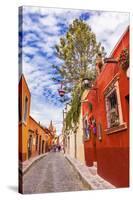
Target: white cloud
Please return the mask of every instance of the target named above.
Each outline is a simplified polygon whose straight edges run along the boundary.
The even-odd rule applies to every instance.
[[[49,127],[50,122],[51,120],[53,121],[53,125],[55,125],[57,130],[57,133],[58,135],[61,134],[62,124],[62,116],[63,118],[62,112],[62,108],[58,108],[54,106],[47,102],[43,102],[43,100],[38,98],[38,96],[32,96],[31,101],[31,114],[36,120],[41,122],[41,124],[45,125],[43,126]]]
[[[58,58],[54,57],[50,60],[46,59],[48,58],[37,53],[40,49],[43,53],[47,52],[47,56],[51,56],[54,51],[54,45],[58,43],[61,35],[59,35],[60,31],[60,27],[56,25],[59,23],[64,23],[68,27],[71,22],[76,18],[78,18],[83,13],[88,12],[91,14],[89,19],[86,22],[90,25],[92,29],[95,33],[98,41],[100,41],[105,48],[105,51],[109,54],[112,50],[119,39],[129,24],[129,13],[107,12],[102,12],[82,10],[78,10],[58,9],[52,8],[30,7],[24,7],[23,12],[23,30],[29,33],[25,35],[23,43],[23,53],[28,54],[33,54],[34,56],[31,60],[30,57],[23,56],[23,70],[31,92],[32,97],[31,102],[31,114],[34,118],[42,123],[47,127],[52,119],[57,128],[58,134],[60,134],[62,126],[61,124],[62,118],[62,110],[63,104],[60,108],[53,105],[55,101],[56,103],[56,99],[53,100],[53,102],[48,102],[49,100],[44,99],[43,93],[45,89],[50,90],[54,93],[58,95],[57,90],[58,86],[53,83],[51,79],[51,76],[48,72],[52,65],[61,62]],[[39,15],[38,22],[36,22],[30,18],[29,13]],[[37,40],[37,47],[30,47],[27,42],[28,41]],[[50,94],[46,93],[47,97],[48,95]]]
[[[101,42],[105,49],[108,54],[109,55],[120,38],[123,33],[126,29],[129,24],[129,13],[111,12],[96,12],[88,19],[87,23],[89,24],[96,35],[99,42]]]
[[[27,46],[22,47],[24,48],[22,49],[25,54],[36,54],[38,50],[39,49],[35,48],[25,45]]]

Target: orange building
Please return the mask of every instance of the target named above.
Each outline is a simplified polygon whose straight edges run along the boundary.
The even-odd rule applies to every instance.
[[[22,74],[19,84],[19,160],[23,161],[28,159],[28,137],[29,123],[30,107],[30,103],[31,97],[29,89],[25,79],[23,75]]]
[[[42,153],[45,153],[47,149],[46,149],[48,142],[48,137],[46,132],[44,128],[38,123],[30,116],[29,118],[29,122],[28,139],[28,158],[39,155]]]
[[[98,75],[96,81],[93,86],[88,92],[82,104],[83,117],[84,137],[85,160],[87,165],[91,166],[97,163],[97,171],[99,175],[117,187],[129,187],[129,73],[128,75],[129,59],[128,55],[129,49],[129,27],[123,35],[117,44],[112,52],[110,60],[101,67],[98,71]],[[97,65],[97,70],[99,67]]]
[[[30,158],[41,154],[46,152],[51,148],[53,137],[53,131],[49,130],[48,128],[44,127],[34,119],[30,116],[30,107],[31,97],[29,89],[25,79],[24,75],[22,75],[19,84],[19,159],[20,161],[24,161]]]

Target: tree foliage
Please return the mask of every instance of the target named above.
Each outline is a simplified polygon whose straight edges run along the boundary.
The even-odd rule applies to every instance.
[[[71,107],[67,114],[65,119],[66,125],[66,129],[69,130],[67,129],[72,129],[73,127],[74,126],[78,124],[80,112],[81,104],[81,99],[84,89],[82,87],[76,86],[75,87],[72,93]]]
[[[56,69],[56,73],[61,76],[64,81],[70,90],[71,92],[71,87],[76,85],[78,80],[79,83],[83,78],[89,77],[87,78],[90,78],[95,79],[96,75],[95,70],[95,61],[97,53],[101,52],[103,56],[105,55],[104,48],[100,46],[102,45],[99,43],[97,43],[96,36],[91,30],[90,26],[87,25],[84,21],[79,19],[75,19],[72,24],[69,25],[69,27],[68,31],[65,36],[60,38],[60,40],[59,44],[55,46],[57,57],[64,61],[62,66],[57,66],[53,65],[53,69],[54,67]],[[53,80],[56,80],[55,76]],[[71,83],[69,84],[67,85],[67,83]]]
[[[54,68],[56,72],[56,76],[53,77],[53,81],[54,80],[58,82],[58,78],[61,77],[63,82],[65,83],[65,89],[67,92],[71,92],[71,97],[72,97],[70,110],[68,111],[65,119],[66,129],[72,129],[74,124],[74,127],[78,124],[80,112],[81,104],[81,99],[83,91],[83,89],[81,86],[82,79],[87,78],[94,80],[96,77],[96,72],[95,68],[96,60],[97,55],[100,54],[103,58],[105,55],[104,49],[105,48],[101,47],[101,44],[97,42],[95,33],[91,30],[90,26],[86,24],[83,20],[79,19],[75,19],[69,26],[69,28],[65,36],[60,38],[60,43],[55,46],[57,57],[63,61],[63,64],[60,66],[53,65],[53,69]]]

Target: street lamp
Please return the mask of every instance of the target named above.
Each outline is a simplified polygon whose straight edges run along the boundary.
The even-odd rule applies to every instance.
[[[88,89],[92,87],[92,80],[88,78],[84,78],[83,80],[82,78],[82,86],[86,89]]]
[[[63,83],[61,83],[61,85],[60,89],[58,89],[59,94],[62,98],[65,94],[65,90],[63,88]]]

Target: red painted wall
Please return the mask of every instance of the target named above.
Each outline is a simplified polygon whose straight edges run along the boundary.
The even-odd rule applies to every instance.
[[[86,162],[88,166],[92,166],[93,162],[97,159],[98,174],[111,183],[117,187],[125,187],[129,186],[129,107],[128,102],[125,97],[129,94],[129,81],[124,71],[120,68],[119,64],[106,64],[103,70],[99,76],[96,81],[97,92],[94,90],[89,91],[87,97],[88,101],[93,104],[93,114],[96,120],[97,124],[100,122],[102,126],[102,141],[100,141],[96,137],[96,156],[94,153],[93,137],[89,140],[84,142],[85,154]],[[127,129],[122,131],[116,132],[108,135],[106,131],[107,127],[106,111],[105,106],[105,100],[104,93],[105,89],[109,83],[114,77],[117,73],[119,77],[119,86],[121,103],[123,116],[123,120],[127,123]],[[129,48],[129,28],[123,36],[115,48],[112,54],[113,58],[118,58],[122,49],[125,48]],[[88,110],[86,103],[82,104],[83,114]]]
[[[89,139],[84,142],[84,148],[85,156],[86,164],[89,166],[93,166],[93,162],[97,160],[97,158],[95,150],[95,146],[96,144],[94,135],[91,131],[91,134],[90,139]],[[91,90],[93,91],[88,91],[88,94],[86,99],[91,103],[93,104],[93,108],[92,113],[96,119],[96,117],[97,109],[93,109],[97,107],[97,91],[95,90]],[[82,111],[84,117],[87,111],[89,115],[90,112],[88,108],[88,102],[84,102],[83,104],[82,102]]]

